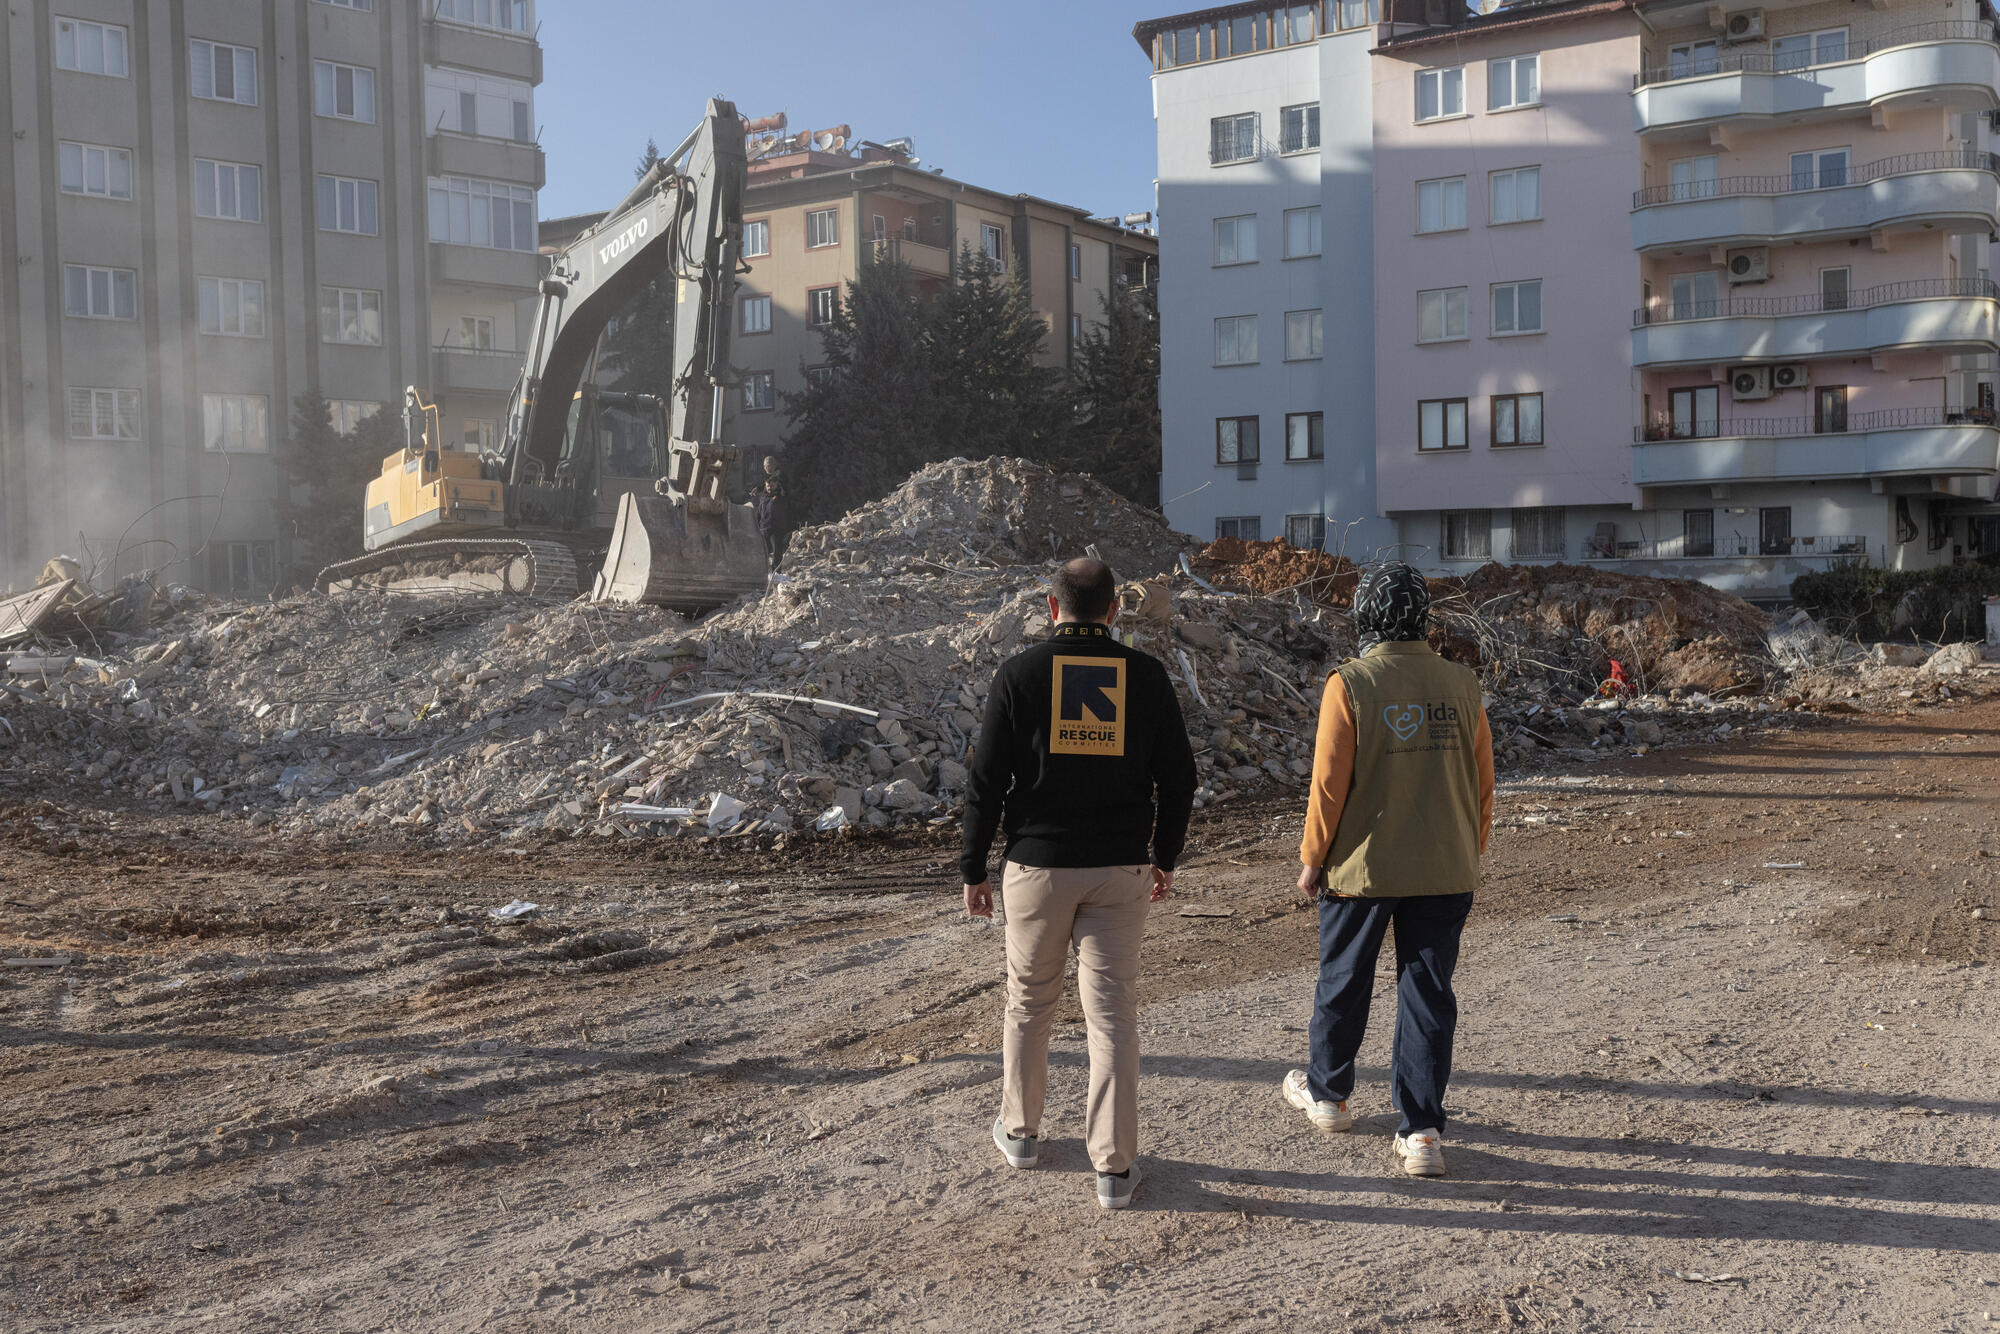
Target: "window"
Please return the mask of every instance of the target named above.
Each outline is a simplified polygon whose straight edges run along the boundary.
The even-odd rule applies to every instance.
[[[267,541],[224,541],[209,544],[209,592],[219,595],[244,598],[265,596],[275,587],[274,543]]]
[[[1247,542],[1261,541],[1261,516],[1241,516],[1239,517],[1218,517],[1216,521],[1216,539],[1232,538]]]
[[[527,83],[464,70],[430,66],[425,70],[425,112],[428,129],[488,138],[532,142],[532,87]]]
[[[59,144],[60,188],[62,192],[125,200],[132,199],[132,161],[130,152],[126,149],[64,141]]]
[[[71,387],[68,392],[69,437],[76,439],[119,440],[135,441],[140,439],[141,393],[135,389]]]
[[[82,265],[64,265],[65,314],[80,318],[136,319],[136,270]]]
[[[1714,555],[1714,511],[1710,509],[1691,510],[1682,511],[1683,525],[1682,554],[1687,557],[1710,557]]]
[[[1795,34],[1774,38],[1771,43],[1773,69],[1781,72],[1842,61],[1848,58],[1848,28],[1840,27],[1831,29]]]
[[[375,401],[334,399],[329,401],[329,419],[333,430],[340,435],[350,435],[362,421],[380,411],[381,404]]]
[[[129,77],[127,29],[121,26],[68,18],[58,18],[56,62],[58,69],[123,78]]]
[[[1072,281],[1081,281],[1082,277],[1081,268],[1081,251],[1080,244],[1071,244],[1070,249],[1070,277]]]
[[[375,118],[375,75],[372,69],[315,59],[313,67],[315,115],[373,124]]]
[[[1489,224],[1502,224],[1534,220],[1541,218],[1539,167],[1535,166],[1490,173]]]
[[[1235,115],[1213,118],[1211,122],[1211,137],[1210,160],[1212,165],[1255,160],[1257,156],[1257,113],[1241,113]]]
[[[1338,25],[1342,30],[1371,25],[1379,21],[1379,0],[1338,0],[1337,17]]]
[[[1276,11],[1274,18],[1277,28],[1279,44],[1297,44],[1312,41],[1317,37],[1316,17],[1319,7],[1317,3],[1287,5]]]
[[[1417,106],[1416,118],[1419,122],[1464,115],[1464,72],[1462,67],[1418,71],[1416,84]]]
[[[1675,202],[1711,198],[1717,194],[1717,157],[1712,154],[1670,162],[1671,197]]]
[[[1510,557],[1514,560],[1560,558],[1566,554],[1565,510],[1560,507],[1513,509],[1510,521]]]
[[[1848,428],[1847,403],[1849,390],[1844,386],[1815,386],[1814,391],[1815,414],[1814,419],[1814,432],[1819,433],[1832,433],[1845,432]]]
[[[1713,39],[1670,46],[1668,70],[1670,79],[1678,79],[1716,73],[1719,67],[1717,61],[1717,44]]]
[[[194,98],[231,102],[247,106],[257,106],[257,51],[253,48],[195,39],[190,41],[191,91]]]
[[[1461,340],[1467,338],[1467,289],[1461,287],[1420,292],[1418,296],[1418,342]]]
[[[813,328],[825,327],[833,322],[838,302],[839,288],[830,286],[807,290],[807,326]]]
[[[536,250],[534,191],[531,187],[452,176],[431,178],[429,186],[429,237],[436,242],[531,252]]]
[[[772,326],[772,301],[770,295],[753,295],[743,297],[741,301],[741,332],[746,335],[770,333]]]
[[[1267,15],[1240,15],[1225,21],[1219,28],[1217,38],[1217,54],[1241,55],[1267,49]],[[1227,52],[1220,50],[1226,38]]]
[[[838,368],[833,366],[808,367],[805,374],[807,387],[812,390],[826,388],[836,383],[839,377]]]
[[[224,336],[260,338],[265,334],[264,307],[264,285],[261,280],[211,277],[203,277],[198,280],[200,330],[205,334]]]
[[[1083,341],[1083,323],[1081,314],[1071,314],[1070,319],[1070,347],[1074,349],[1080,347]]]
[[[1288,259],[1301,257],[1318,256],[1321,252],[1321,210],[1319,206],[1312,206],[1284,211],[1284,257]]]
[[[917,220],[913,217],[904,217],[900,228],[902,237],[905,241],[914,242],[918,240],[918,227]]]
[[[1489,60],[1487,72],[1488,80],[1489,110],[1500,110],[1533,105],[1540,102],[1538,55],[1524,55],[1511,58]]]
[[[1790,154],[1791,189],[1795,191],[1832,188],[1847,185],[1849,156],[1849,150],[1844,148]]]
[[[1255,214],[1215,219],[1214,225],[1214,264],[1218,266],[1253,263],[1257,260],[1257,219]]]
[[[1318,103],[1310,103],[1281,108],[1281,152],[1290,153],[1318,149],[1320,145],[1320,109]]]
[[[806,215],[806,244],[808,248],[822,248],[837,245],[839,239],[838,210],[833,208],[808,211]]]
[[[1326,521],[1322,515],[1287,515],[1285,521],[1285,540],[1287,545],[1308,550],[1321,550],[1325,541]]]
[[[497,422],[492,419],[462,419],[461,441],[465,450],[476,453],[491,453],[497,441]]]
[[[1718,312],[1717,275],[1712,269],[1693,273],[1673,275],[1670,281],[1670,301],[1673,319],[1682,320],[1713,317]]]
[[[479,26],[496,28],[506,31],[525,34],[528,30],[528,0],[436,0],[435,13],[437,17]]]
[[[1324,455],[1324,415],[1320,412],[1287,414],[1285,419],[1286,431],[1286,461],[1309,461],[1322,459]]]
[[[255,165],[196,159],[194,163],[195,212],[198,217],[256,223],[261,221],[261,169]]]
[[[1714,438],[1719,432],[1719,386],[1705,385],[1673,389],[1669,393],[1669,430],[1672,438]]]
[[[1254,416],[1218,418],[1216,422],[1216,461],[1218,465],[1255,464],[1260,460],[1259,418]]]
[[[1540,279],[1510,283],[1496,284],[1492,287],[1492,333],[1497,336],[1519,334],[1539,333],[1543,331]]]
[[[1467,450],[1467,400],[1463,398],[1419,401],[1419,451]]]
[[[1218,317],[1214,322],[1215,334],[1215,364],[1220,365],[1251,364],[1258,361],[1257,330],[1257,316]]]
[[[204,449],[214,452],[269,453],[269,400],[266,396],[203,393]]]
[[[747,374],[742,385],[743,398],[742,407],[745,412],[771,410],[774,405],[774,371],[755,371]]]
[[[1006,260],[1007,242],[1007,231],[1003,226],[983,222],[980,227],[981,243],[981,251],[986,259],[996,264],[1004,264]]]
[[[1491,400],[1491,444],[1495,447],[1538,445],[1543,443],[1543,406],[1541,393],[1495,395]]]
[[[1788,555],[1792,547],[1791,508],[1787,507],[1762,507],[1759,512],[1760,555]]]
[[[377,185],[374,181],[319,174],[315,180],[319,230],[372,236],[378,234]]]
[[[1850,300],[1850,288],[1851,270],[1845,266],[1824,269],[1820,271],[1821,307],[1825,311],[1847,310]]]
[[[1292,361],[1322,358],[1323,353],[1323,331],[1322,310],[1305,310],[1285,312],[1285,360]]]
[[[489,316],[462,315],[459,322],[459,340],[461,346],[476,350],[492,350],[495,346],[495,320]]]
[[[770,225],[767,218],[744,222],[742,252],[745,257],[755,257],[768,256],[770,252]]]
[[[873,241],[885,241],[888,235],[886,218],[880,214],[872,214],[870,236]]]
[[[320,290],[320,337],[323,342],[364,345],[380,345],[382,341],[381,292],[322,286]]]
[[[1461,510],[1441,512],[1441,556],[1448,560],[1491,560],[1490,510]]]
[[[1464,229],[1466,225],[1465,200],[1465,177],[1420,181],[1417,186],[1418,198],[1418,232],[1423,233]]]
[[[373,0],[316,0],[318,2],[365,12],[373,10]]]

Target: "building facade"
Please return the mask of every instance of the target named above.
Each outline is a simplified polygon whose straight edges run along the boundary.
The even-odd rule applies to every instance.
[[[1576,0],[1508,8],[1447,23],[1394,22],[1370,32],[1375,510],[1396,527],[1396,547],[1440,571],[1493,560],[1604,562],[1616,568],[1687,575],[1753,594],[1781,594],[1797,574],[1843,559],[1910,569],[2000,549],[1994,494],[2000,463],[1992,387],[1999,310],[1987,271],[1988,238],[2000,224],[1991,119],[2000,101],[1994,13],[1935,0],[1870,8],[1812,0],[1737,10],[1665,0]],[[1186,438],[1202,426],[1162,392],[1171,469],[1200,456]],[[1162,200],[1162,247],[1213,228],[1229,200],[1186,218]],[[1170,127],[1161,119],[1163,192]],[[1204,319],[1184,311],[1182,336]]]
[[[221,594],[258,595],[311,578],[314,553],[295,551],[278,518],[292,399],[314,388],[332,401],[336,428],[400,405],[405,384],[428,389],[454,431],[477,433],[499,419],[518,367],[516,321],[537,280],[535,194],[544,177],[532,106],[542,67],[530,0],[305,0],[281,6],[222,0],[63,0],[12,8],[0,25],[0,64],[11,76],[0,119],[11,152],[0,198],[0,320],[0,584],[23,584],[57,551],[82,556],[102,577],[153,568]]]

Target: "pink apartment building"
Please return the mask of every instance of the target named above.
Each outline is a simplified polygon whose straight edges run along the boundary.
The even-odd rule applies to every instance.
[[[1992,394],[2000,315],[1986,253],[2000,219],[1991,120],[2000,103],[2000,55],[1993,9],[1959,0],[1774,3],[1736,8],[1676,0],[1581,2],[1507,8],[1445,27],[1386,27],[1373,55],[1376,464],[1379,508],[1427,563],[1571,559],[1693,575],[1750,593],[1780,594],[1798,572],[1847,558],[1907,569],[2000,550],[2000,442]]]

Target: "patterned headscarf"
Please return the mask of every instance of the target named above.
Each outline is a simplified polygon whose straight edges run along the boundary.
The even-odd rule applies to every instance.
[[[1359,638],[1359,651],[1364,653],[1380,642],[1414,641],[1425,639],[1428,629],[1430,597],[1426,579],[1407,563],[1389,562],[1370,570],[1359,582],[1353,600],[1352,612]]]

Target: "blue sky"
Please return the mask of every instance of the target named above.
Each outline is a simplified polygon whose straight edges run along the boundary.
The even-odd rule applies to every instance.
[[[1155,153],[1147,59],[1129,35],[1134,22],[1199,6],[1136,4],[1128,0],[1024,0],[979,4],[958,0],[852,0],[806,4],[803,0],[541,0],[537,7],[546,65],[535,108],[549,165],[540,214],[553,217],[608,207],[627,190],[648,136],[668,150],[694,126],[709,95],[729,98],[748,117],[786,111],[792,132],[849,123],[858,139],[913,138],[923,167],[1005,193],[1023,192],[1082,207],[1099,216],[1151,209]]]

